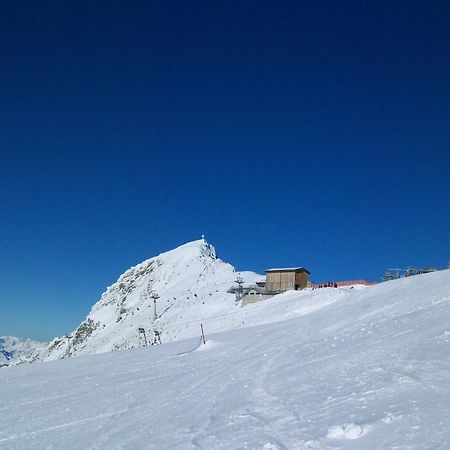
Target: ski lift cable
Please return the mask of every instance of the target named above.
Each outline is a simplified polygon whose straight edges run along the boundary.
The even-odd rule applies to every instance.
[[[208,285],[201,289],[200,288],[196,289],[189,289],[189,291],[185,290],[174,291],[170,291],[170,295],[174,294],[185,293],[194,293],[206,290],[211,287],[212,288],[217,287],[215,286],[230,285],[230,283],[231,282],[222,282],[220,283],[215,283],[212,285]],[[161,294],[164,295],[164,291],[161,292]],[[234,280],[233,282],[231,284],[234,284]]]

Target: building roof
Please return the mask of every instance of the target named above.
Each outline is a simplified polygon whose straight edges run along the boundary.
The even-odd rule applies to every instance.
[[[276,268],[268,269],[265,271],[266,273],[273,272],[305,272],[309,274],[311,273],[305,268],[303,267],[293,267],[291,268]]]

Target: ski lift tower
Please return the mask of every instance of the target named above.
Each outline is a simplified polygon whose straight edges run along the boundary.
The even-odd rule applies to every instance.
[[[154,323],[157,319],[158,318],[157,313],[157,299],[161,298],[160,297],[155,291],[151,296],[151,298],[153,298],[154,305],[153,322]]]
[[[154,309],[152,321],[152,331],[153,335],[152,338],[151,345],[156,345],[161,344],[160,332],[157,330],[156,323],[157,318],[158,320],[157,309],[157,299],[160,299],[159,295],[155,292],[153,292],[152,296],[154,304]]]
[[[238,285],[238,287],[235,291],[236,297],[236,305],[242,299],[243,295],[243,287],[244,281],[242,277],[238,275],[235,281]]]
[[[69,334],[68,334],[64,336],[67,340],[67,344],[66,357],[70,357],[71,351],[71,337],[73,337]]]
[[[403,276],[401,274],[402,272],[405,273],[406,271],[406,269],[396,268],[389,268],[388,271],[390,271],[393,275],[393,279],[399,279]]]
[[[139,327],[138,330],[139,335],[139,339],[141,346],[146,347],[148,346],[146,334],[145,329],[144,327]]]

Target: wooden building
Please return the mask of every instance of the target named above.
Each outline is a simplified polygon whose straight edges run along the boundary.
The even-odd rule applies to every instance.
[[[265,291],[268,293],[278,293],[290,290],[296,290],[305,289],[308,284],[308,275],[311,273],[306,269],[302,267],[298,267],[296,268],[282,268],[266,270],[266,278]]]

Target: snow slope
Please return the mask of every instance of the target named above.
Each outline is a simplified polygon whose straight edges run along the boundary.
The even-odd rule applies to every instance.
[[[24,340],[16,337],[8,336],[0,336],[0,367],[12,365],[25,362],[33,362],[39,358],[40,353],[46,344],[28,339]]]
[[[109,287],[92,309],[87,317],[74,332],[70,333],[70,338],[57,338],[51,342],[41,357],[45,360],[52,360],[69,356],[77,356],[133,348],[141,346],[138,329],[142,326],[146,331],[147,339],[151,339],[153,327],[154,303],[153,295],[157,295],[157,318],[155,325],[161,336],[163,343],[197,335],[200,322],[207,317],[225,314],[236,309],[234,295],[227,293],[237,276],[234,267],[218,259],[214,248],[203,239],[185,244],[175,249],[143,262],[125,272],[113,285]],[[240,274],[248,284],[262,276],[252,272],[241,272]]]
[[[207,335],[207,344],[190,353],[180,354],[196,346],[197,338],[146,348],[8,368],[0,371],[0,448],[8,450],[21,449],[195,449],[256,449],[260,450],[301,449],[450,449],[450,270],[388,282],[362,290],[327,289],[286,294],[242,309],[246,321],[265,324]],[[315,297],[322,307],[316,308]]]

